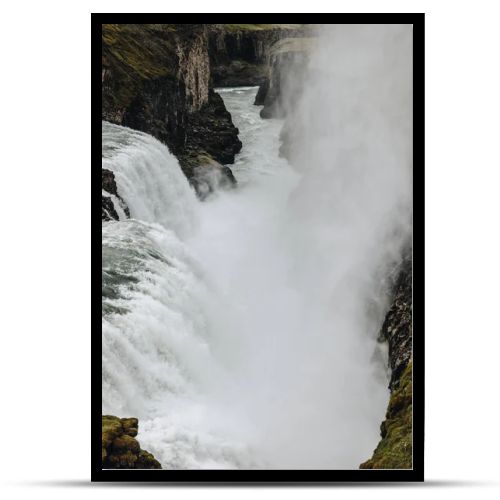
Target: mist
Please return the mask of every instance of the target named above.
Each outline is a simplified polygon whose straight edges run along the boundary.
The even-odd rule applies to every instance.
[[[127,223],[161,258],[149,265],[146,284],[130,292],[121,304],[130,312],[119,320],[106,318],[109,354],[103,376],[109,396],[102,402],[107,411],[132,411],[144,421],[141,440],[168,468],[356,468],[371,455],[379,440],[379,429],[389,398],[385,346],[376,341],[390,299],[390,278],[411,238],[412,174],[412,29],[406,25],[331,25],[322,29],[303,75],[296,75],[294,98],[287,101],[286,120],[261,120],[252,102],[257,89],[218,89],[242,134],[243,149],[232,168],[239,184],[236,190],[221,191],[196,205],[184,188],[168,189],[189,199],[189,218],[184,212],[179,220],[189,219],[189,232],[164,222],[168,217]],[[140,179],[122,159],[109,161],[108,167],[116,172],[118,187],[134,218],[141,218],[134,200],[143,194],[126,179]],[[124,241],[120,222],[109,225],[110,239],[116,247]],[[280,135],[289,144],[289,161],[278,156]],[[120,385],[115,381],[144,370],[149,374]],[[127,332],[127,346],[117,347],[117,327]],[[149,138],[154,153],[168,156],[168,150],[158,152],[159,142]],[[161,173],[167,186],[174,178]]]

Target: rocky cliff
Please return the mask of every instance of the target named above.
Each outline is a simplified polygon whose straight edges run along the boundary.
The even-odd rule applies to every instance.
[[[260,85],[255,104],[265,105],[260,114],[263,119],[273,117],[284,118],[287,111],[299,97],[303,87],[303,82],[311,48],[314,40],[312,37],[298,37],[294,38],[284,38],[273,44],[269,51],[267,79]]]
[[[263,84],[268,79],[268,66],[270,50],[274,43],[284,38],[288,38],[302,36],[307,27],[299,24],[218,24],[211,27],[209,37],[209,48],[211,71],[214,86],[224,87],[239,86],[255,86]]]
[[[135,438],[138,433],[138,420],[135,418],[119,418],[114,416],[102,415],[102,469],[161,469],[161,465],[154,457],[151,453],[141,449],[139,443]]]
[[[214,169],[215,165],[233,163],[235,154],[242,148],[238,136],[238,130],[233,124],[220,96],[212,91],[210,80],[210,64],[208,48],[210,25],[147,25],[107,24],[102,26],[102,119],[148,133],[167,145],[172,153],[176,155],[185,174],[197,189],[198,184],[195,175],[199,155],[209,156],[214,161],[209,168]],[[225,176],[229,170],[220,168],[221,175]],[[229,181],[233,183],[234,179],[230,174]]]
[[[391,370],[390,388],[391,394],[385,419],[381,425],[381,439],[371,458],[359,466],[363,469],[378,469],[382,468],[399,469],[407,469],[412,467],[412,420],[413,416],[412,395],[412,267],[411,252],[408,252],[406,257],[403,261],[394,289],[392,302],[383,324],[380,334],[381,340],[387,341],[389,346],[389,362]]]
[[[226,109],[221,97],[213,91],[213,86],[254,85],[265,84],[269,79],[269,67],[270,49],[277,41],[301,36],[307,28],[303,25],[158,24],[103,24],[102,32],[102,119],[148,133],[165,143],[177,158],[185,174],[202,198],[215,187],[206,183],[209,177],[219,179],[222,186],[232,186],[236,182],[227,164],[231,164],[242,145],[238,138],[238,129],[233,125],[230,113]],[[116,199],[107,194],[119,195],[115,191],[104,194],[102,200],[102,219],[118,219]],[[112,173],[103,174],[103,178],[112,178]]]

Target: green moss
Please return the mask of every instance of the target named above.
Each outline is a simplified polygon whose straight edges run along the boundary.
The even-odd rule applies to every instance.
[[[138,456],[138,458],[134,468],[149,469],[158,469],[162,467],[157,460],[156,460],[152,454],[144,450],[141,450]]]
[[[177,25],[155,24],[102,24],[102,67],[105,72],[109,71],[113,76],[111,82],[105,79],[103,86],[103,109],[118,110],[126,108],[132,101],[142,87],[142,83],[160,78],[175,78],[178,61],[176,50],[179,33]],[[106,89],[108,85],[112,85],[112,90]]]
[[[108,415],[102,415],[102,462],[103,468],[130,468],[153,469],[160,469],[161,465],[149,452],[140,449],[139,443],[135,438],[138,432],[138,420],[135,418],[125,418],[121,419],[117,417]]]
[[[297,29],[303,25],[297,24],[225,24],[224,27],[225,30],[230,32],[251,31],[261,31],[277,29]]]
[[[372,458],[360,465],[360,469],[408,469],[412,468],[412,419],[413,415],[412,402],[412,362],[410,361],[402,375],[398,387],[392,392],[386,415],[386,419],[381,426],[381,433],[382,439],[375,450]]]
[[[102,445],[104,449],[110,446],[114,439],[119,436],[122,432],[122,427],[120,419],[118,417],[105,415],[107,416],[102,416]]]
[[[102,35],[103,53],[108,56],[112,56],[131,71],[132,75],[144,79],[151,79],[167,75],[172,68],[172,64],[168,64],[170,58],[175,55],[175,46],[172,35],[175,31],[174,25],[118,24],[103,24],[102,29]]]

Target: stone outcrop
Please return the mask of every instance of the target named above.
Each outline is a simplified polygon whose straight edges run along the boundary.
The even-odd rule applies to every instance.
[[[119,216],[117,210],[121,209],[124,213],[126,217],[130,216],[129,210],[122,198],[118,195],[116,181],[113,172],[106,169],[102,169],[102,201],[101,206],[102,216],[102,220],[119,220]]]
[[[197,192],[199,197],[203,200],[209,195],[219,188],[227,189],[235,187],[237,182],[228,166],[223,165],[216,161],[210,156],[206,154],[192,154],[194,155],[183,157],[184,168],[191,171],[190,175],[191,181]]]
[[[394,289],[393,300],[384,321],[380,334],[381,340],[387,341],[389,345],[389,362],[391,370],[390,388],[391,394],[385,419],[381,425],[381,440],[374,452],[373,457],[359,466],[363,469],[377,469],[381,468],[400,469],[408,469],[412,467],[412,420],[413,414],[412,395],[412,266],[411,251],[408,251],[400,270]]]
[[[139,442],[135,438],[138,433],[138,420],[135,418],[119,418],[115,416],[102,415],[102,469],[161,469],[161,464],[156,460],[152,454],[140,448]]]
[[[191,179],[192,173],[189,167],[189,162],[184,161],[186,157],[191,157],[197,154],[203,154],[211,156],[216,161],[224,164],[233,163],[235,154],[241,150],[242,144],[238,137],[238,129],[234,127],[227,127],[227,123],[231,121],[231,115],[226,109],[221,96],[210,89],[207,102],[203,104],[199,112],[189,115],[187,119],[188,128],[191,132],[186,138],[183,148],[177,154],[180,164],[188,178]]]

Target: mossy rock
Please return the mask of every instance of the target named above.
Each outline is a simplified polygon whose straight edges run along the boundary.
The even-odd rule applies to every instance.
[[[114,123],[121,123],[122,114],[144,90],[145,85],[152,82],[162,82],[161,86],[170,81],[175,87],[179,65],[178,45],[187,42],[204,31],[204,25],[141,24],[102,24],[103,118]]]
[[[175,57],[175,46],[172,35],[175,30],[175,25],[159,24],[155,25],[149,24],[102,24],[102,33],[103,56],[113,56],[129,69],[130,73],[135,76],[146,79],[157,78],[168,74],[172,67],[172,61]],[[169,65],[161,64],[170,62]]]
[[[399,381],[398,387],[394,389],[391,395],[385,421],[381,424],[381,434],[382,438],[374,452],[373,457],[360,465],[361,469],[412,469],[412,419],[413,415],[412,398],[412,361],[410,361],[404,371]]]
[[[139,453],[135,467],[137,469],[161,469],[160,463],[156,460],[152,454],[142,449]]]
[[[161,469],[161,465],[154,457],[151,453],[141,449],[139,443],[135,438],[138,432],[138,419],[134,418],[121,418],[114,416],[102,415],[102,467],[106,469],[124,468],[133,469]]]
[[[108,448],[115,439],[123,433],[122,423],[120,418],[113,416],[105,415],[107,416],[102,416],[102,444],[103,448]]]

